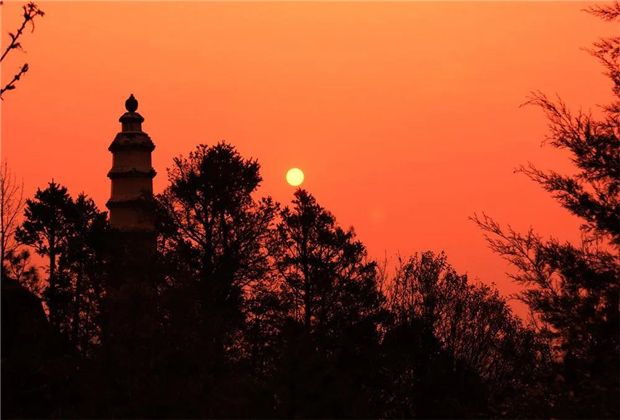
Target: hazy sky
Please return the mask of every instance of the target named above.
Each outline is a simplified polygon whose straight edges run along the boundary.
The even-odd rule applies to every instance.
[[[118,121],[130,92],[140,101],[139,111],[146,119],[143,127],[157,146],[153,154],[156,193],[166,186],[166,171],[173,157],[190,152],[199,142],[213,144],[223,139],[234,144],[245,157],[259,158],[264,179],[260,192],[288,204],[295,189],[284,182],[287,169],[299,166],[307,177],[303,185],[346,226],[352,225],[376,258],[427,250],[445,250],[456,269],[487,282],[495,281],[504,293],[516,290],[504,274],[508,266],[487,248],[481,232],[467,218],[481,210],[521,231],[532,225],[539,233],[572,240],[578,238],[578,222],[535,184],[513,169],[530,161],[544,168],[571,170],[565,154],[540,144],[546,133],[546,121],[538,108],[518,108],[532,89],[560,95],[574,108],[593,108],[610,100],[610,85],[597,61],[582,50],[601,36],[618,34],[619,28],[580,11],[593,2],[488,2],[484,3],[410,2],[381,3],[223,2],[39,2],[46,15],[23,40],[26,53],[14,52],[1,68],[4,82],[25,61],[32,69],[2,103],[2,156],[24,181],[28,196],[53,178],[75,194],[85,190],[103,208],[109,196],[111,156],[107,149],[120,127]],[[8,43],[6,32],[19,24],[21,2],[6,2],[2,9],[2,46]]]

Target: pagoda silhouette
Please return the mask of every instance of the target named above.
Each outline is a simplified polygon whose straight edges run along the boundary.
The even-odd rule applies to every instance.
[[[109,148],[112,155],[112,167],[107,175],[111,181],[111,196],[107,203],[111,232],[109,236],[109,278],[104,310],[105,318],[102,338],[111,350],[110,359],[112,363],[124,363],[131,360],[131,365],[115,367],[122,369],[135,369],[136,363],[147,362],[145,349],[153,335],[157,271],[156,266],[156,233],[154,217],[153,182],[157,172],[153,169],[151,155],[155,146],[149,135],[142,130],[143,117],[137,112],[138,102],[133,94],[125,102],[126,112],[120,117],[121,131],[117,133]]]

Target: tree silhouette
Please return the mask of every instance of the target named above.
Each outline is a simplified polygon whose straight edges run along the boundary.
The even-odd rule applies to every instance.
[[[200,386],[189,392],[206,392],[210,397],[209,407],[201,407],[198,415],[223,416],[222,410],[227,405],[223,391],[234,378],[231,363],[244,353],[242,337],[248,296],[270,268],[264,243],[268,236],[277,208],[270,198],[255,200],[252,196],[261,181],[258,162],[241,157],[234,147],[223,142],[214,146],[200,145],[186,158],[178,157],[168,175],[170,184],[157,199],[159,208],[160,250],[169,269],[162,289],[164,309],[167,313],[170,339],[179,355],[179,362],[193,363],[193,367],[181,366],[177,369],[191,369],[188,379],[194,376],[200,378]]]
[[[6,160],[2,166],[2,171],[0,175],[0,202],[2,214],[1,219],[0,244],[1,248],[2,263],[4,264],[8,254],[17,250],[19,245],[14,239],[15,232],[19,224],[18,218],[23,210],[25,203],[23,195],[23,183],[19,184],[16,179],[14,174],[10,169]]]
[[[15,234],[19,225],[19,218],[24,210],[25,202],[23,195],[23,185],[17,181],[6,160],[1,167],[0,180],[0,208],[1,218],[0,233],[1,273],[3,278],[9,277],[24,285],[30,290],[36,293],[40,292],[39,287],[39,277],[35,267],[30,262],[30,251],[23,248],[19,242],[15,240]]]
[[[401,260],[388,291],[388,305],[394,317],[394,324],[387,332],[385,343],[386,350],[397,364],[392,375],[396,376],[392,382],[400,387],[393,390],[399,397],[400,415],[422,417],[464,417],[528,415],[522,403],[538,389],[534,389],[540,359],[546,356],[544,347],[537,339],[533,331],[524,327],[497,291],[486,285],[469,282],[466,275],[459,275],[448,263],[445,254],[435,255],[430,251]],[[398,348],[407,338],[412,339],[413,348],[408,352]]]
[[[103,258],[102,254],[103,240],[107,226],[106,213],[99,212],[93,200],[81,193],[75,201],[71,197],[66,188],[52,181],[45,190],[38,190],[34,198],[26,200],[25,219],[22,225],[17,229],[16,237],[22,244],[33,247],[38,254],[48,258],[49,277],[42,294],[49,310],[50,323],[65,335],[81,351],[85,351],[89,344],[98,334],[97,309],[102,292],[103,270]]]
[[[61,303],[61,283],[53,279],[42,293],[56,322],[53,327],[48,322],[40,298],[31,292],[40,292],[36,267],[28,266],[29,256],[28,250],[23,248],[24,240],[43,255],[48,255],[51,248],[56,262],[61,248],[57,233],[61,232],[55,220],[55,211],[49,205],[48,199],[63,203],[67,202],[66,190],[56,184],[44,191],[39,190],[36,199],[25,201],[26,219],[23,225],[15,230],[15,243],[10,234],[23,207],[19,188],[11,176],[4,176],[8,171],[5,165],[3,172],[3,211],[3,225],[8,228],[4,237],[9,245],[4,256],[2,278],[2,380],[5,385],[2,394],[2,407],[4,417],[31,418],[44,418],[53,416],[59,405],[61,396],[66,388],[66,381],[72,370],[72,364],[69,360],[71,350],[59,332],[58,326],[66,324],[59,315],[64,312]],[[56,264],[52,264],[54,275],[52,279],[58,278]],[[51,294],[49,285],[53,282],[55,289]],[[53,231],[57,234],[45,235]]]
[[[553,195],[563,207],[582,220],[583,241],[578,246],[555,239],[545,240],[530,229],[525,235],[503,227],[486,215],[474,216],[473,220],[484,230],[491,249],[500,254],[518,269],[511,277],[525,287],[520,297],[531,309],[540,326],[541,336],[546,337],[555,352],[557,363],[549,374],[552,416],[606,418],[619,416],[619,324],[618,249],[620,242],[618,218],[619,210],[620,172],[618,164],[620,160],[620,70],[619,57],[620,39],[616,37],[596,42],[591,53],[600,59],[613,83],[614,102],[602,108],[604,116],[598,120],[581,112],[574,116],[562,101],[552,102],[542,93],[535,93],[527,103],[541,107],[549,120],[551,130],[546,141],[554,147],[569,151],[578,173],[571,176],[539,170],[531,164],[519,169]],[[612,6],[592,7],[590,12],[608,21],[620,20],[620,6],[617,2]]]
[[[284,318],[278,339],[281,352],[277,374],[279,383],[276,399],[280,401],[280,414],[289,417],[350,417],[367,416],[373,409],[374,396],[370,391],[372,387],[372,361],[379,343],[379,325],[383,317],[382,296],[378,288],[376,264],[367,259],[365,246],[356,239],[353,229],[344,230],[337,225],[334,216],[319,205],[311,194],[303,190],[296,190],[292,207],[282,210],[274,241],[271,246],[281,290],[279,297]]]
[[[108,229],[107,213],[99,211],[93,200],[82,193],[77,198],[68,209],[67,220],[71,229],[67,242],[67,251],[62,257],[64,266],[68,269],[72,285],[71,320],[70,335],[72,343],[82,352],[87,352],[89,347],[94,341],[98,341],[100,331],[99,308],[105,284],[105,258],[103,257],[106,237]]]
[[[38,189],[33,199],[26,200],[25,220],[16,233],[16,239],[26,245],[33,247],[39,255],[47,257],[49,262],[48,266],[49,274],[48,284],[44,291],[44,297],[49,309],[50,322],[54,327],[65,330],[67,326],[61,324],[64,317],[62,311],[67,308],[66,280],[64,276],[64,267],[59,266],[61,255],[67,251],[67,244],[71,231],[68,215],[72,200],[66,188],[52,181],[45,190]]]

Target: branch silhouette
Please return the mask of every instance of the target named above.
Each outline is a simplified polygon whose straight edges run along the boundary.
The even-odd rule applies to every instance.
[[[15,33],[11,32],[8,33],[11,39],[11,41],[2,54],[0,58],[0,63],[4,61],[7,57],[10,51],[17,49],[24,51],[20,40],[27,25],[30,24],[32,28],[30,32],[34,32],[35,26],[35,18],[39,16],[42,17],[46,14],[33,2],[30,2],[22,7],[23,9],[22,21],[20,26]],[[29,68],[28,64],[24,63],[20,69],[6,85],[0,89],[0,98],[5,99],[1,96],[7,91],[16,89],[16,83],[20,80],[22,76],[28,72]],[[4,4],[4,2],[0,2],[0,6]]]

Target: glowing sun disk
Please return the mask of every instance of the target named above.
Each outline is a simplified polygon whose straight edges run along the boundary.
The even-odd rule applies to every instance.
[[[296,168],[292,168],[287,172],[286,177],[286,179],[288,183],[292,186],[297,186],[301,185],[304,180],[304,174],[300,169]]]

